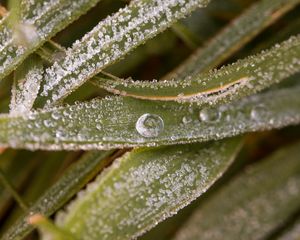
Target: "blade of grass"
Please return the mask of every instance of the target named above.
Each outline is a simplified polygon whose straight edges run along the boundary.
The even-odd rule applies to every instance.
[[[208,42],[205,47],[200,47],[196,52],[177,68],[165,77],[165,79],[183,79],[189,76],[193,76],[201,72],[207,71],[216,67],[238,50],[248,43],[256,36],[290,10],[300,3],[300,0],[260,0],[247,9],[239,16]]]
[[[183,143],[214,140],[237,135],[243,133],[277,128],[300,123],[300,101],[299,97],[300,87],[294,86],[284,89],[278,89],[262,94],[250,97],[234,103],[212,108],[201,108],[195,104],[191,106],[174,102],[168,102],[160,103],[129,98],[117,97],[110,97],[103,99],[95,99],[89,102],[76,104],[71,106],[55,108],[50,110],[42,110],[18,117],[13,117],[5,114],[0,116],[0,147],[58,150],[63,149],[110,149],[143,146],[169,145]]]
[[[16,155],[9,157],[10,164],[5,168],[0,168],[5,174],[8,179],[15,188],[19,191],[24,187],[24,183],[27,183],[29,178],[34,170],[37,168],[38,162],[36,158],[38,155],[22,151],[21,151]],[[12,203],[12,196],[6,189],[1,187],[0,190],[0,220],[4,217]]]
[[[300,34],[296,37],[293,37],[279,45],[277,45],[271,49],[260,54],[239,61],[233,64],[211,72],[188,77],[183,80],[179,79],[168,81],[151,82],[116,79],[109,79],[99,78],[96,82],[93,78],[93,83],[114,93],[137,98],[144,99],[167,101],[194,102],[200,105],[208,104],[212,105],[217,103],[230,101],[230,100],[255,93],[283,80],[300,71]]]
[[[237,239],[263,239],[278,226],[279,226],[292,214],[300,207],[300,177],[299,173],[300,167],[299,154],[300,144],[299,143],[279,151],[264,161],[248,168],[246,171],[238,176],[216,193],[195,211],[190,219],[181,227],[174,240],[195,239]]]
[[[30,181],[26,184],[26,188],[22,188],[22,196],[21,196],[24,201],[30,205],[37,200],[38,197],[41,196],[44,191],[52,185],[56,173],[64,162],[66,155],[64,152],[57,152],[44,156],[46,155],[40,156],[37,160],[42,162],[31,176]],[[2,225],[0,235],[8,229],[22,214],[22,213],[27,212],[28,209],[26,209],[14,208],[11,212],[9,216],[7,216],[6,221]]]
[[[17,240],[22,239],[29,233],[33,230],[33,226],[28,223],[28,218],[34,214],[38,213],[48,217],[54,213],[59,209],[67,202],[84,186],[92,179],[105,167],[110,163],[112,159],[108,157],[112,154],[112,150],[107,152],[89,152],[82,156],[80,160],[68,169],[62,177],[51,187],[30,207],[28,212],[20,218],[17,221],[11,228],[10,227],[0,239],[7,240]]]
[[[191,0],[183,1],[179,0],[165,1],[142,0],[138,1],[133,1],[126,7],[120,10],[112,16],[107,18],[99,23],[92,31],[88,33],[79,41],[73,44],[71,48],[67,50],[66,56],[63,60],[58,61],[46,70],[45,78],[47,81],[44,87],[42,94],[46,99],[46,105],[48,106],[58,102],[93,76],[104,68],[118,60],[133,49],[164,30],[178,20],[197,8],[206,6],[209,0]]]
[[[36,0],[32,1],[22,1],[20,9],[21,21],[18,29],[20,34],[27,35],[32,41],[26,46],[15,44],[13,40],[13,32],[7,23],[9,16],[9,14],[5,16],[0,22],[0,49],[1,53],[0,58],[0,80],[10,73],[27,57],[44,43],[80,16],[85,13],[96,4],[100,0],[83,0],[79,1],[67,0],[48,0],[44,1],[40,0]]]
[[[57,43],[51,40],[49,40],[41,47],[35,52],[45,61],[52,64],[57,60],[64,57],[66,49]]]
[[[172,29],[175,34],[191,49],[196,49],[199,44],[200,41],[195,34],[188,29],[184,24],[178,23],[176,23],[172,25]]]
[[[17,191],[5,174],[1,169],[0,172],[0,181],[8,192],[12,195],[18,204],[23,210],[23,211],[27,211],[28,209],[28,205],[24,202],[22,198]]]
[[[153,149],[137,149],[130,152],[118,159],[84,190],[76,200],[69,205],[67,212],[59,214],[57,220],[58,226],[69,231],[79,239],[124,239],[134,239],[154,226],[159,222],[172,215],[206,191],[224,172],[234,159],[241,146],[241,140],[237,138],[206,144],[196,144],[172,146]]]

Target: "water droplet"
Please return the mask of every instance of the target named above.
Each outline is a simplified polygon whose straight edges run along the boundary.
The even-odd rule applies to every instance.
[[[183,124],[187,124],[192,122],[193,121],[191,117],[192,116],[184,116],[182,120]]]
[[[137,120],[136,125],[136,129],[141,136],[149,138],[152,137],[157,137],[162,131],[164,127],[164,123],[162,118],[159,116],[154,114],[150,114],[146,113],[147,114],[144,114]]]
[[[60,113],[55,111],[55,112],[52,113],[51,116],[54,120],[56,120],[60,119],[61,115],[60,117]]]
[[[215,109],[209,108],[206,108],[202,109],[199,113],[199,117],[201,121],[206,122],[211,122],[218,121],[221,117],[221,112]]]
[[[258,121],[260,121],[262,118],[262,114],[266,113],[267,111],[267,110],[264,105],[258,105],[254,107],[251,111],[250,115],[251,119]]]

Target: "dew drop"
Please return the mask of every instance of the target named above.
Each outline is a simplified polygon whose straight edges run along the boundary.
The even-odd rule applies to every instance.
[[[255,106],[251,111],[250,114],[251,119],[252,119],[256,121],[260,121],[262,118],[262,114],[266,113],[267,111],[267,110],[264,105],[259,105]]]
[[[199,113],[199,119],[204,122],[212,122],[220,120],[221,116],[222,115],[220,111],[210,108],[206,108],[202,109]]]
[[[137,120],[136,125],[136,129],[138,133],[144,137],[150,138],[152,137],[156,137],[163,131],[164,125],[163,119],[159,116],[154,114],[145,113],[147,114],[144,114]]]
[[[184,116],[182,120],[183,124],[187,124],[192,122],[194,120],[189,116]]]

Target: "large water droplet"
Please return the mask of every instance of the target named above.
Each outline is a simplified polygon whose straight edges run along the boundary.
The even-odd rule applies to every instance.
[[[215,109],[209,108],[206,108],[202,109],[199,113],[199,117],[201,121],[206,122],[211,122],[218,121],[221,117],[221,112]]]
[[[137,120],[136,125],[136,129],[138,133],[144,137],[150,138],[151,137],[156,137],[163,131],[164,125],[163,119],[159,116],[154,114],[145,113],[147,114],[144,114]]]

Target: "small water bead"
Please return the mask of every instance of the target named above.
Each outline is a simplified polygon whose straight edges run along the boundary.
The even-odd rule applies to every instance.
[[[163,119],[159,116],[155,114],[151,114],[148,113],[144,114],[143,114],[137,121],[135,126],[138,133],[144,137],[150,138],[152,137],[156,137],[162,132],[164,128],[164,124]]]
[[[192,122],[193,120],[191,116],[184,116],[182,120],[183,124],[187,124]]]
[[[258,121],[262,120],[263,116],[263,115],[267,113],[267,110],[265,106],[263,105],[258,105],[256,106],[251,110],[250,115],[251,119],[256,120],[254,121]]]
[[[214,122],[220,120],[220,119],[222,115],[221,111],[215,110],[217,109],[207,108],[203,108],[199,113],[199,119],[204,122]]]

